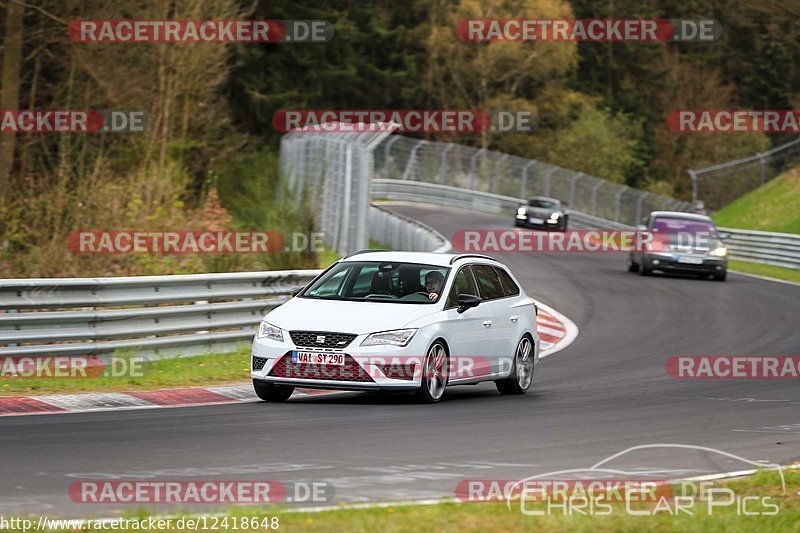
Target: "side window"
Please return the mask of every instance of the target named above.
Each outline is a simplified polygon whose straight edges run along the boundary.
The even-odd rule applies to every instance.
[[[475,265],[473,268],[481,291],[481,295],[483,299],[489,300],[503,297],[504,293],[502,285],[496,271],[492,266],[486,265]]]
[[[515,296],[520,294],[520,288],[514,281],[506,270],[502,268],[495,267],[496,272],[497,272],[501,282],[505,296]]]
[[[465,266],[460,269],[456,275],[446,303],[445,308],[456,307],[458,306],[458,294],[470,294],[478,296],[479,294],[472,275],[470,266]]]

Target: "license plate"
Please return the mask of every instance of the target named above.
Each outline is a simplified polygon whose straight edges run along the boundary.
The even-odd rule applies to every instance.
[[[542,224],[544,223],[544,219],[531,217],[529,219],[529,223],[536,224]]]
[[[344,365],[344,355],[339,353],[323,353],[315,352],[293,351],[292,354],[292,363],[307,364],[328,365],[337,366]]]
[[[677,261],[678,263],[687,264],[692,264],[696,265],[703,264],[703,259],[698,257],[684,256],[678,256]]]

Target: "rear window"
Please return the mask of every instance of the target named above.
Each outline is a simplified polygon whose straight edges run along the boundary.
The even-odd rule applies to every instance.
[[[473,270],[477,278],[481,293],[482,298],[488,300],[505,297],[502,284],[497,273],[493,267],[488,265],[474,265]]]
[[[499,268],[495,267],[501,282],[505,297],[506,296],[514,296],[520,294],[520,288],[514,281],[509,274],[503,268]]]

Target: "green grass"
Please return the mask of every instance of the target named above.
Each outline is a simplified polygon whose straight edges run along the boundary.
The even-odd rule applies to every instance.
[[[800,283],[800,269],[792,269],[775,266],[733,260],[729,260],[729,269],[731,270],[784,280],[793,282]]]
[[[154,390],[166,388],[195,387],[247,381],[249,377],[249,348],[229,353],[165,359],[144,363],[139,377],[121,377],[37,378],[13,377],[0,378],[0,396],[16,396],[67,393]]]
[[[230,519],[278,517],[279,530],[294,531],[402,532],[423,530],[460,533],[491,531],[540,531],[549,532],[572,531],[686,531],[709,532],[744,531],[750,533],[796,531],[800,518],[800,474],[797,469],[785,471],[786,493],[782,490],[778,473],[765,471],[750,477],[714,483],[714,488],[724,487],[733,490],[736,498],[755,497],[759,500],[749,500],[748,510],[752,512],[769,510],[761,498],[768,498],[767,503],[777,505],[779,511],[773,516],[745,516],[737,514],[737,506],[717,507],[709,514],[707,500],[699,499],[683,513],[673,515],[664,509],[649,516],[635,516],[628,514],[624,503],[614,503],[609,516],[583,516],[575,513],[566,517],[563,511],[552,512],[547,516],[534,516],[522,514],[518,503],[512,503],[511,510],[503,503],[451,503],[431,505],[400,505],[363,509],[341,509],[311,513],[300,512],[280,506],[244,507],[232,508],[212,514],[220,520],[226,517]],[[198,516],[191,513],[170,512],[173,521],[170,530],[175,531],[177,519]],[[151,516],[146,509],[126,513],[123,517],[143,519]],[[163,509],[155,515],[166,516]],[[635,503],[635,509],[647,509]],[[235,529],[229,524],[226,531]],[[217,532],[223,528],[209,529]]]
[[[718,226],[745,229],[790,233],[800,233],[800,165],[768,182],[764,185],[741,197],[712,215],[712,219]]]

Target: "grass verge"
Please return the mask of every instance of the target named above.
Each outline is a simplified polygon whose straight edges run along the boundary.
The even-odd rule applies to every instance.
[[[47,378],[5,377],[0,379],[0,396],[20,396],[88,392],[106,392],[156,390],[166,388],[195,387],[240,382],[246,382],[249,378],[249,346],[235,352],[176,358],[170,358],[141,363],[141,372],[135,372],[136,377],[114,377],[108,376],[68,378]]]
[[[709,505],[708,497],[696,497],[676,514],[675,500],[667,499],[665,503],[630,504],[630,508],[649,514],[635,516],[629,513],[625,503],[610,504],[610,511],[604,509],[605,515],[569,513],[566,506],[552,507],[550,513],[538,516],[522,513],[518,502],[512,504],[510,509],[503,503],[448,503],[429,505],[401,505],[356,509],[349,508],[318,512],[303,512],[278,506],[257,507],[240,507],[206,516],[205,521],[198,524],[200,530],[271,530],[264,525],[274,523],[280,531],[310,531],[393,532],[418,531],[423,523],[427,531],[457,532],[510,531],[542,531],[546,532],[575,531],[701,531],[705,532],[746,531],[750,533],[796,531],[800,517],[800,473],[794,469],[785,471],[786,485],[785,493],[776,471],[763,471],[753,476],[706,485],[704,494],[709,495],[708,488],[727,489],[733,492],[718,493],[713,496],[716,503],[730,502],[728,505]],[[180,531],[195,528],[187,519],[202,520],[198,514],[169,513],[172,522],[161,530]],[[146,510],[124,514],[127,519],[145,520],[151,516]],[[79,531],[77,527],[47,528],[51,531]],[[99,529],[85,525],[83,531]],[[122,527],[118,531],[136,530]],[[526,504],[527,511],[536,509]],[[12,527],[9,531],[23,531]]]
[[[771,180],[762,186],[739,198],[713,214],[712,218],[718,226],[745,229],[789,233],[800,233],[800,165]]]
[[[747,262],[733,260],[729,260],[729,270],[769,277],[792,282],[800,283],[800,270]]]

